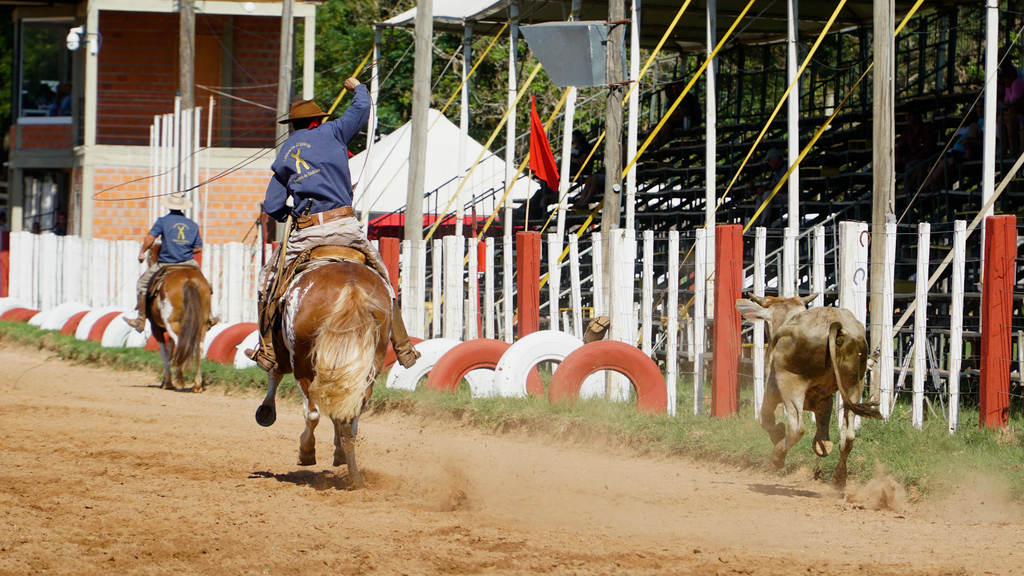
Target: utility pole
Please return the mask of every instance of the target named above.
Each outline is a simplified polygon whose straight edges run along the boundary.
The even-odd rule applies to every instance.
[[[292,79],[292,70],[293,20],[293,12],[294,0],[283,0],[282,7],[279,72],[277,103],[277,114],[279,120],[287,117],[290,111],[290,102]],[[277,124],[276,141],[279,145],[288,131],[288,124]]]
[[[404,239],[415,242],[423,240],[423,201],[425,182],[426,155],[432,57],[432,50],[433,0],[418,0],[415,24],[415,46],[409,170]]]
[[[895,176],[893,158],[895,134],[894,129],[894,25],[895,17],[894,0],[874,0],[873,31],[874,66],[873,71],[873,152],[872,163],[873,171],[872,214],[870,252],[870,288],[871,292],[870,321],[870,344],[873,351],[881,345],[892,346],[891,334],[882,334],[883,308],[880,304],[885,267],[884,262],[885,247],[884,236],[886,216],[893,213]],[[870,399],[879,399],[880,370],[874,370],[870,384]]]
[[[604,278],[604,293],[608,299],[608,304],[605,308],[612,320],[612,337],[622,329],[617,324],[621,313],[613,287],[620,281],[614,256],[611,230],[619,228],[620,216],[620,199],[619,194],[622,189],[622,143],[623,95],[621,82],[624,76],[622,48],[625,27],[621,25],[625,15],[624,0],[608,0],[608,21],[618,23],[610,25],[606,48],[608,94],[606,100],[606,137],[604,158],[606,175],[603,210],[601,224],[603,261],[605,269]],[[621,378],[609,372],[605,384],[605,398],[612,399]]]
[[[194,85],[194,72],[195,18],[194,0],[179,0],[179,69],[180,73],[179,84],[179,91],[183,110],[195,108]]]

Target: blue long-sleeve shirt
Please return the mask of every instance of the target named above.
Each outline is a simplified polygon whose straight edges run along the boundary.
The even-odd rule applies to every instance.
[[[268,186],[263,210],[278,221],[285,221],[290,210],[285,203],[288,196],[292,196],[296,213],[303,214],[309,204],[309,213],[314,214],[353,204],[353,192],[348,160],[348,145],[367,122],[370,110],[371,100],[366,87],[360,83],[355,89],[353,103],[340,118],[309,130],[303,129],[295,131],[286,141],[272,167],[274,175]]]

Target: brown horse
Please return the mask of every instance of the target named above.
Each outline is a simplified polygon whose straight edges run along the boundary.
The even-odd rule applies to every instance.
[[[211,318],[210,307],[212,289],[199,268],[190,265],[169,266],[161,271],[151,281],[149,292],[151,296],[147,302],[146,315],[164,363],[164,372],[161,388],[171,390],[185,386],[183,370],[195,368],[195,372],[192,389],[196,393],[203,391],[201,368],[204,338],[207,330],[218,322],[218,318]],[[154,245],[155,251],[150,253],[151,260],[159,249],[159,245]],[[174,369],[174,380],[172,381],[172,365]]]
[[[303,394],[306,427],[300,438],[298,465],[308,466],[316,464],[314,431],[322,414],[330,418],[334,426],[334,467],[346,463],[352,485],[362,487],[364,482],[356,464],[354,443],[359,416],[371,397],[374,381],[382,365],[390,337],[392,297],[385,281],[369,267],[354,261],[336,261],[300,271],[289,284],[282,297],[281,321],[274,333],[274,346],[277,353],[278,368],[268,374],[268,393],[256,413],[256,421],[263,426],[270,426],[276,419],[275,394],[282,375],[293,372]]]

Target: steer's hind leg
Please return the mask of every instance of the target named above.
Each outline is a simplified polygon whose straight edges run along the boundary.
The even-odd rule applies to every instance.
[[[775,445],[770,462],[774,468],[782,468],[789,450],[802,438],[804,431],[802,416],[804,401],[804,394],[792,392],[800,386],[788,385],[787,378],[794,378],[789,375],[779,375],[779,389],[791,391],[784,397],[782,401],[786,414],[786,433],[784,438]]]
[[[300,437],[300,444],[298,464],[304,466],[312,465],[316,464],[314,431],[319,421],[320,415],[318,408],[315,404],[311,404],[309,398],[304,395],[304,413],[306,425],[305,429]],[[308,390],[308,383],[300,383],[301,390]]]
[[[813,451],[820,457],[825,457],[829,455],[833,447],[833,443],[829,439],[830,427],[833,404],[833,395],[829,394],[824,397],[814,409],[816,424],[816,433],[813,442]]]
[[[843,417],[839,423],[840,447],[840,456],[833,477],[833,484],[840,488],[845,487],[847,479],[847,460],[855,439],[855,423],[856,415],[845,406],[843,412]]]
[[[770,372],[766,383],[764,399],[760,411],[760,423],[763,429],[769,434],[772,444],[778,444],[785,436],[785,428],[784,424],[776,422],[775,412],[777,407],[782,401],[775,378],[774,373]]]

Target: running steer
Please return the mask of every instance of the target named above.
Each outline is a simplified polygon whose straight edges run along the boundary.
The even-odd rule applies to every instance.
[[[748,320],[765,320],[769,329],[768,371],[764,400],[760,413],[760,425],[767,431],[774,445],[770,463],[776,468],[783,467],[788,450],[798,442],[804,433],[802,410],[814,411],[817,428],[812,447],[818,456],[826,457],[834,445],[828,440],[834,393],[839,390],[845,411],[839,424],[840,436],[840,456],[832,481],[839,487],[845,486],[847,475],[847,459],[855,438],[855,415],[878,419],[882,417],[875,403],[860,403],[868,357],[868,348],[863,324],[846,309],[830,307],[805,308],[817,295],[800,298],[750,297],[737,300],[736,309]],[[785,425],[775,421],[776,407],[781,403],[784,407],[787,420]]]

